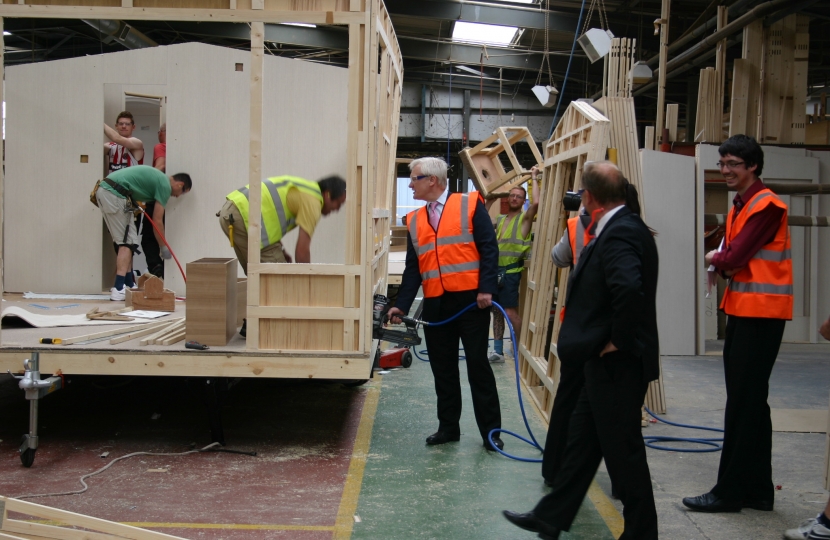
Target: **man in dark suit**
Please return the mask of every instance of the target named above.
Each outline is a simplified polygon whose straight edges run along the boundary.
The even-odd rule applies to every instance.
[[[558,339],[558,354],[563,365],[582,365],[584,381],[568,430],[568,441],[561,469],[555,477],[552,491],[542,499],[532,511],[524,514],[505,511],[504,516],[517,526],[540,534],[540,538],[557,539],[561,530],[569,530],[600,463],[603,457],[612,482],[617,489],[624,507],[625,528],[621,540],[649,540],[658,538],[656,512],[644,445],[640,430],[640,410],[649,382],[659,376],[659,356],[655,301],[658,270],[658,254],[651,232],[641,219],[625,207],[626,197],[636,191],[611,162],[596,162],[585,165],[582,178],[584,206],[597,222],[596,237],[585,248],[570,278],[566,306],[567,313]]]
[[[427,205],[407,215],[408,238],[406,262],[396,305],[387,312],[395,324],[408,312],[419,288],[423,287],[424,294],[422,318],[426,321],[437,322],[449,319],[471,304],[478,305],[448,324],[424,327],[424,334],[435,383],[439,424],[438,431],[426,438],[426,445],[437,445],[459,440],[462,403],[459,373],[459,338],[464,346],[467,370],[476,421],[486,450],[494,450],[488,439],[489,431],[501,427],[500,408],[495,378],[487,357],[490,311],[493,294],[497,292],[498,245],[490,218],[480,197],[473,193],[448,193],[447,188],[447,165],[440,158],[428,157],[411,162],[411,187],[415,199],[427,201]],[[495,434],[492,443],[500,449],[504,447],[501,439]]]

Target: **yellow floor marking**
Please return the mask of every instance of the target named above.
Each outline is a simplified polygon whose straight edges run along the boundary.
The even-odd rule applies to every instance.
[[[608,527],[614,538],[619,538],[624,530],[624,520],[610,499],[606,495],[595,481],[591,483],[587,496]],[[530,393],[524,381],[522,381],[522,386],[525,403],[530,402],[539,419],[547,426],[548,424],[542,414],[541,410],[535,400],[531,398]]]
[[[142,528],[171,528],[194,529],[215,529],[238,530],[286,530],[309,531],[334,531],[334,526],[291,525],[273,524],[222,524],[200,523],[177,523],[155,522],[119,522],[120,524]],[[62,522],[49,520],[24,520],[34,523],[64,527],[66,524]]]
[[[375,379],[367,388],[367,392],[356,437],[352,456],[335,524],[333,538],[335,540],[350,540],[354,522],[354,517],[358,502],[364,472],[370,445],[374,421],[376,414],[382,382],[382,377],[376,374]]]

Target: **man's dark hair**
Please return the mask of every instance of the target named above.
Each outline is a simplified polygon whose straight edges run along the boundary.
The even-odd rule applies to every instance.
[[[333,175],[318,180],[318,184],[320,188],[321,192],[328,192],[331,199],[338,199],[346,194],[346,182],[341,176]]]
[[[747,168],[757,165],[755,175],[760,177],[762,173],[764,162],[764,153],[757,141],[753,137],[739,134],[729,138],[721,144],[718,150],[721,157],[726,155],[730,155],[741,158],[744,161]]]
[[[183,182],[184,184],[185,191],[190,191],[192,188],[192,181],[190,175],[186,173],[178,173],[173,175],[173,179],[177,181]]]
[[[585,165],[582,177],[582,187],[591,194],[598,203],[602,205],[612,202],[626,202],[627,196],[626,186],[628,183],[613,163],[606,161],[601,161],[597,162],[590,162]]]
[[[116,121],[116,125],[120,119],[123,118],[128,118],[134,126],[134,123],[135,125],[133,114],[128,111],[123,111],[117,116]]]

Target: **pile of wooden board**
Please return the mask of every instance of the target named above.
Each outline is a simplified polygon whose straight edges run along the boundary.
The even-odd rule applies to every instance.
[[[603,96],[610,97],[632,97],[632,81],[629,74],[634,64],[634,57],[636,46],[636,40],[625,38],[613,38],[607,64],[606,83],[606,92]]]
[[[84,344],[92,342],[102,341],[110,337],[109,344],[114,345],[153,334],[148,338],[141,340],[140,345],[169,345],[185,339],[185,318],[177,318],[125,327],[121,327],[95,333],[83,335],[61,340],[55,344],[65,345]]]

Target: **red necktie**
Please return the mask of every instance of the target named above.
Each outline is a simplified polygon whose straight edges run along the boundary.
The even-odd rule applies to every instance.
[[[429,221],[434,230],[437,231],[438,226],[440,218],[437,209],[438,201],[433,202],[429,203]]]

